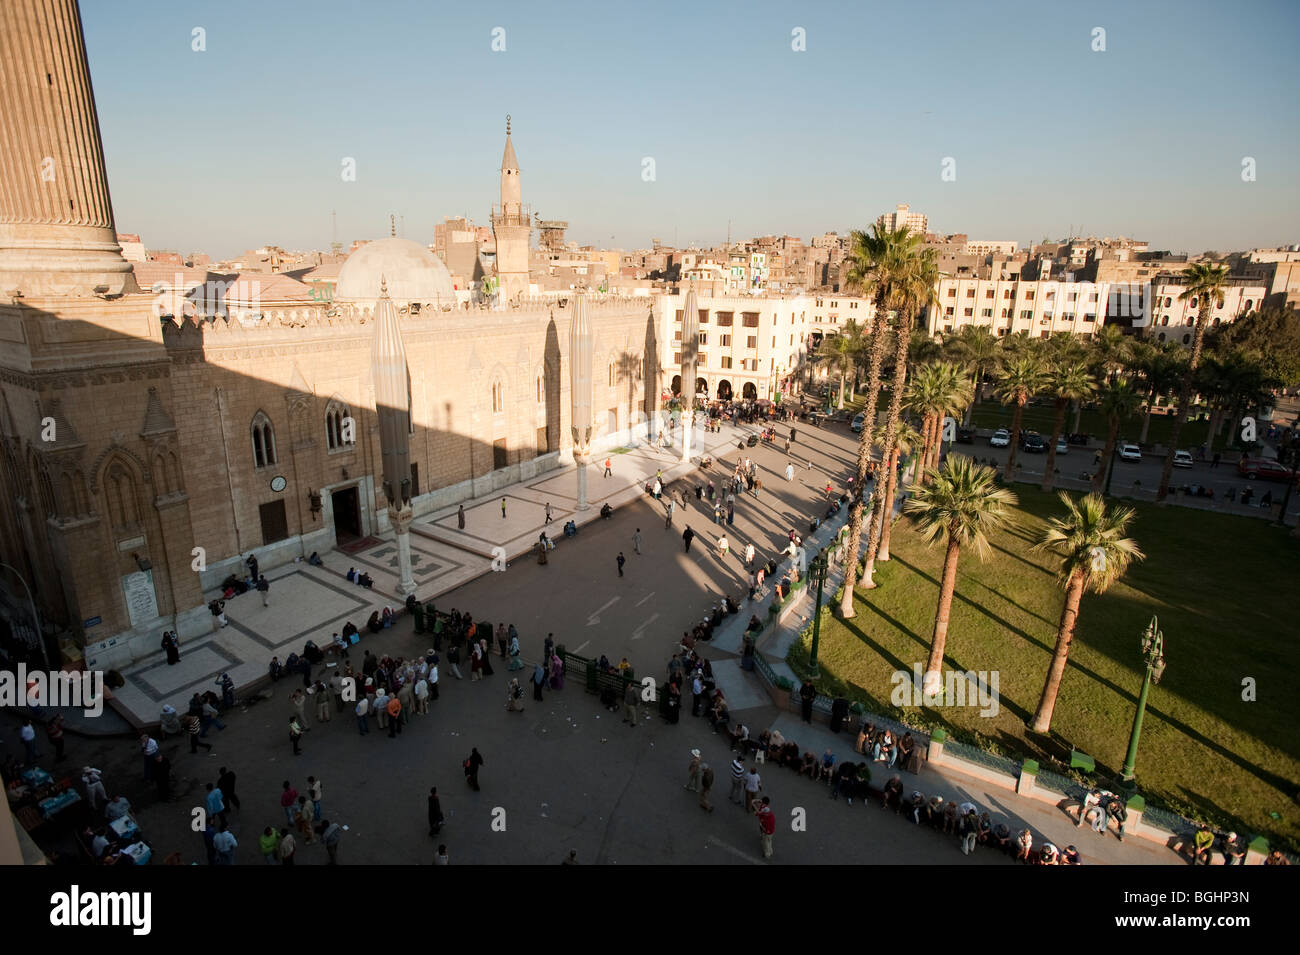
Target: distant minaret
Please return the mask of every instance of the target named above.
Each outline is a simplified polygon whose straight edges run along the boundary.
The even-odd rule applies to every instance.
[[[131,269],[117,242],[102,147],[77,0],[4,0],[0,5],[0,296],[18,288],[28,297],[115,294],[138,291]]]
[[[410,546],[410,526],[412,519],[410,453],[411,411],[409,370],[395,307],[387,292],[386,279],[381,276],[381,289],[375,312],[375,336],[372,353],[372,370],[382,461],[382,482],[389,518],[396,535],[399,566],[398,592],[404,596],[414,593]]]
[[[529,214],[523,206],[519,167],[510,137],[510,116],[506,118],[506,141],[500,173],[500,204],[491,217],[496,244],[496,271],[502,301],[511,301],[529,291],[529,252],[531,225]]]

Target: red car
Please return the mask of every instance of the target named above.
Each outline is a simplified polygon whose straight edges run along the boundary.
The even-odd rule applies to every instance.
[[[1238,463],[1238,472],[1244,477],[1251,480],[1257,479],[1266,481],[1287,482],[1294,478],[1295,472],[1274,460],[1257,457],[1245,457]]]

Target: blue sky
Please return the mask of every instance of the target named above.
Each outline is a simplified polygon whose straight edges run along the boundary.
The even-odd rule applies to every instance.
[[[405,236],[427,242],[444,215],[467,214],[484,224],[497,194],[505,115],[511,113],[525,199],[544,218],[568,219],[572,240],[630,248],[665,242],[712,244],[733,237],[862,228],[901,201],[929,215],[931,230],[1026,242],[1077,232],[1144,237],[1155,247],[1195,252],[1300,242],[1300,4],[1290,1],[1091,3],[944,2],[868,3],[632,3],[212,2],[82,0],[83,17],[118,229],[141,233],[148,246],[228,255],[269,242],[289,248],[328,247],[333,209],[340,241],[387,235],[389,213],[405,216]],[[356,182],[341,180],[343,157],[356,158]],[[1242,158],[1255,159],[1256,181],[1242,182]],[[956,181],[941,181],[943,158],[955,159]],[[193,28],[206,30],[206,51],[192,51]],[[1094,27],[1105,29],[1105,52],[1092,51]],[[805,30],[806,51],[792,51],[793,29]],[[491,50],[496,27],[505,29],[505,52]],[[655,159],[655,181],[642,179],[644,157]]]

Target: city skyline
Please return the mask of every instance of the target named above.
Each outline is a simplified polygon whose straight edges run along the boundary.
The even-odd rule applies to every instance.
[[[358,22],[341,3],[313,5],[310,22],[292,8],[175,9],[144,3],[129,22],[96,3],[82,10],[117,224],[152,246],[229,256],[254,247],[329,248],[335,210],[339,242],[385,236],[391,214],[404,217],[405,236],[427,243],[444,216],[463,215],[487,223],[507,114],[512,114],[526,202],[544,218],[566,219],[580,244],[648,248],[653,237],[682,247],[764,234],[816,235],[865,227],[902,201],[929,217],[931,231],[1027,243],[1074,233],[1137,236],[1157,248],[1194,252],[1290,244],[1300,212],[1297,107],[1289,99],[1300,73],[1285,43],[1300,15],[1283,4],[1252,3],[1253,17],[1226,18],[1206,3],[1133,10],[1107,4],[1084,13],[1027,6],[993,23],[987,13],[940,2],[924,19],[905,12],[794,11],[763,4],[734,23],[722,11],[696,10],[643,23],[618,10],[504,8],[485,13],[385,5]],[[886,54],[862,60],[861,40],[889,37],[915,69]],[[342,162],[356,159],[357,181],[342,182]],[[941,180],[944,158],[954,159],[955,181]],[[1241,178],[1245,158],[1255,160],[1255,182]],[[1208,59],[1201,49],[1211,36],[1221,52]],[[1106,50],[1094,52],[1096,27],[1104,29]],[[1233,130],[1204,132],[1230,115]],[[643,179],[646,158],[654,159],[654,181]]]

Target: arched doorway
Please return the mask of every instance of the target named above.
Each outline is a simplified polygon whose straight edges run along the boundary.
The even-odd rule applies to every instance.
[[[696,389],[695,387],[696,394],[708,394],[708,383],[706,379],[702,377],[696,378]]]
[[[721,401],[728,401],[732,398],[733,394],[732,386],[729,380],[724,380],[719,382],[717,390],[717,399]]]
[[[746,382],[743,386],[742,391],[743,397],[747,400],[756,400],[758,396],[755,384],[751,382]]]
[[[679,374],[673,376],[670,387],[671,391],[674,395],[680,395],[681,391],[681,376]]]

